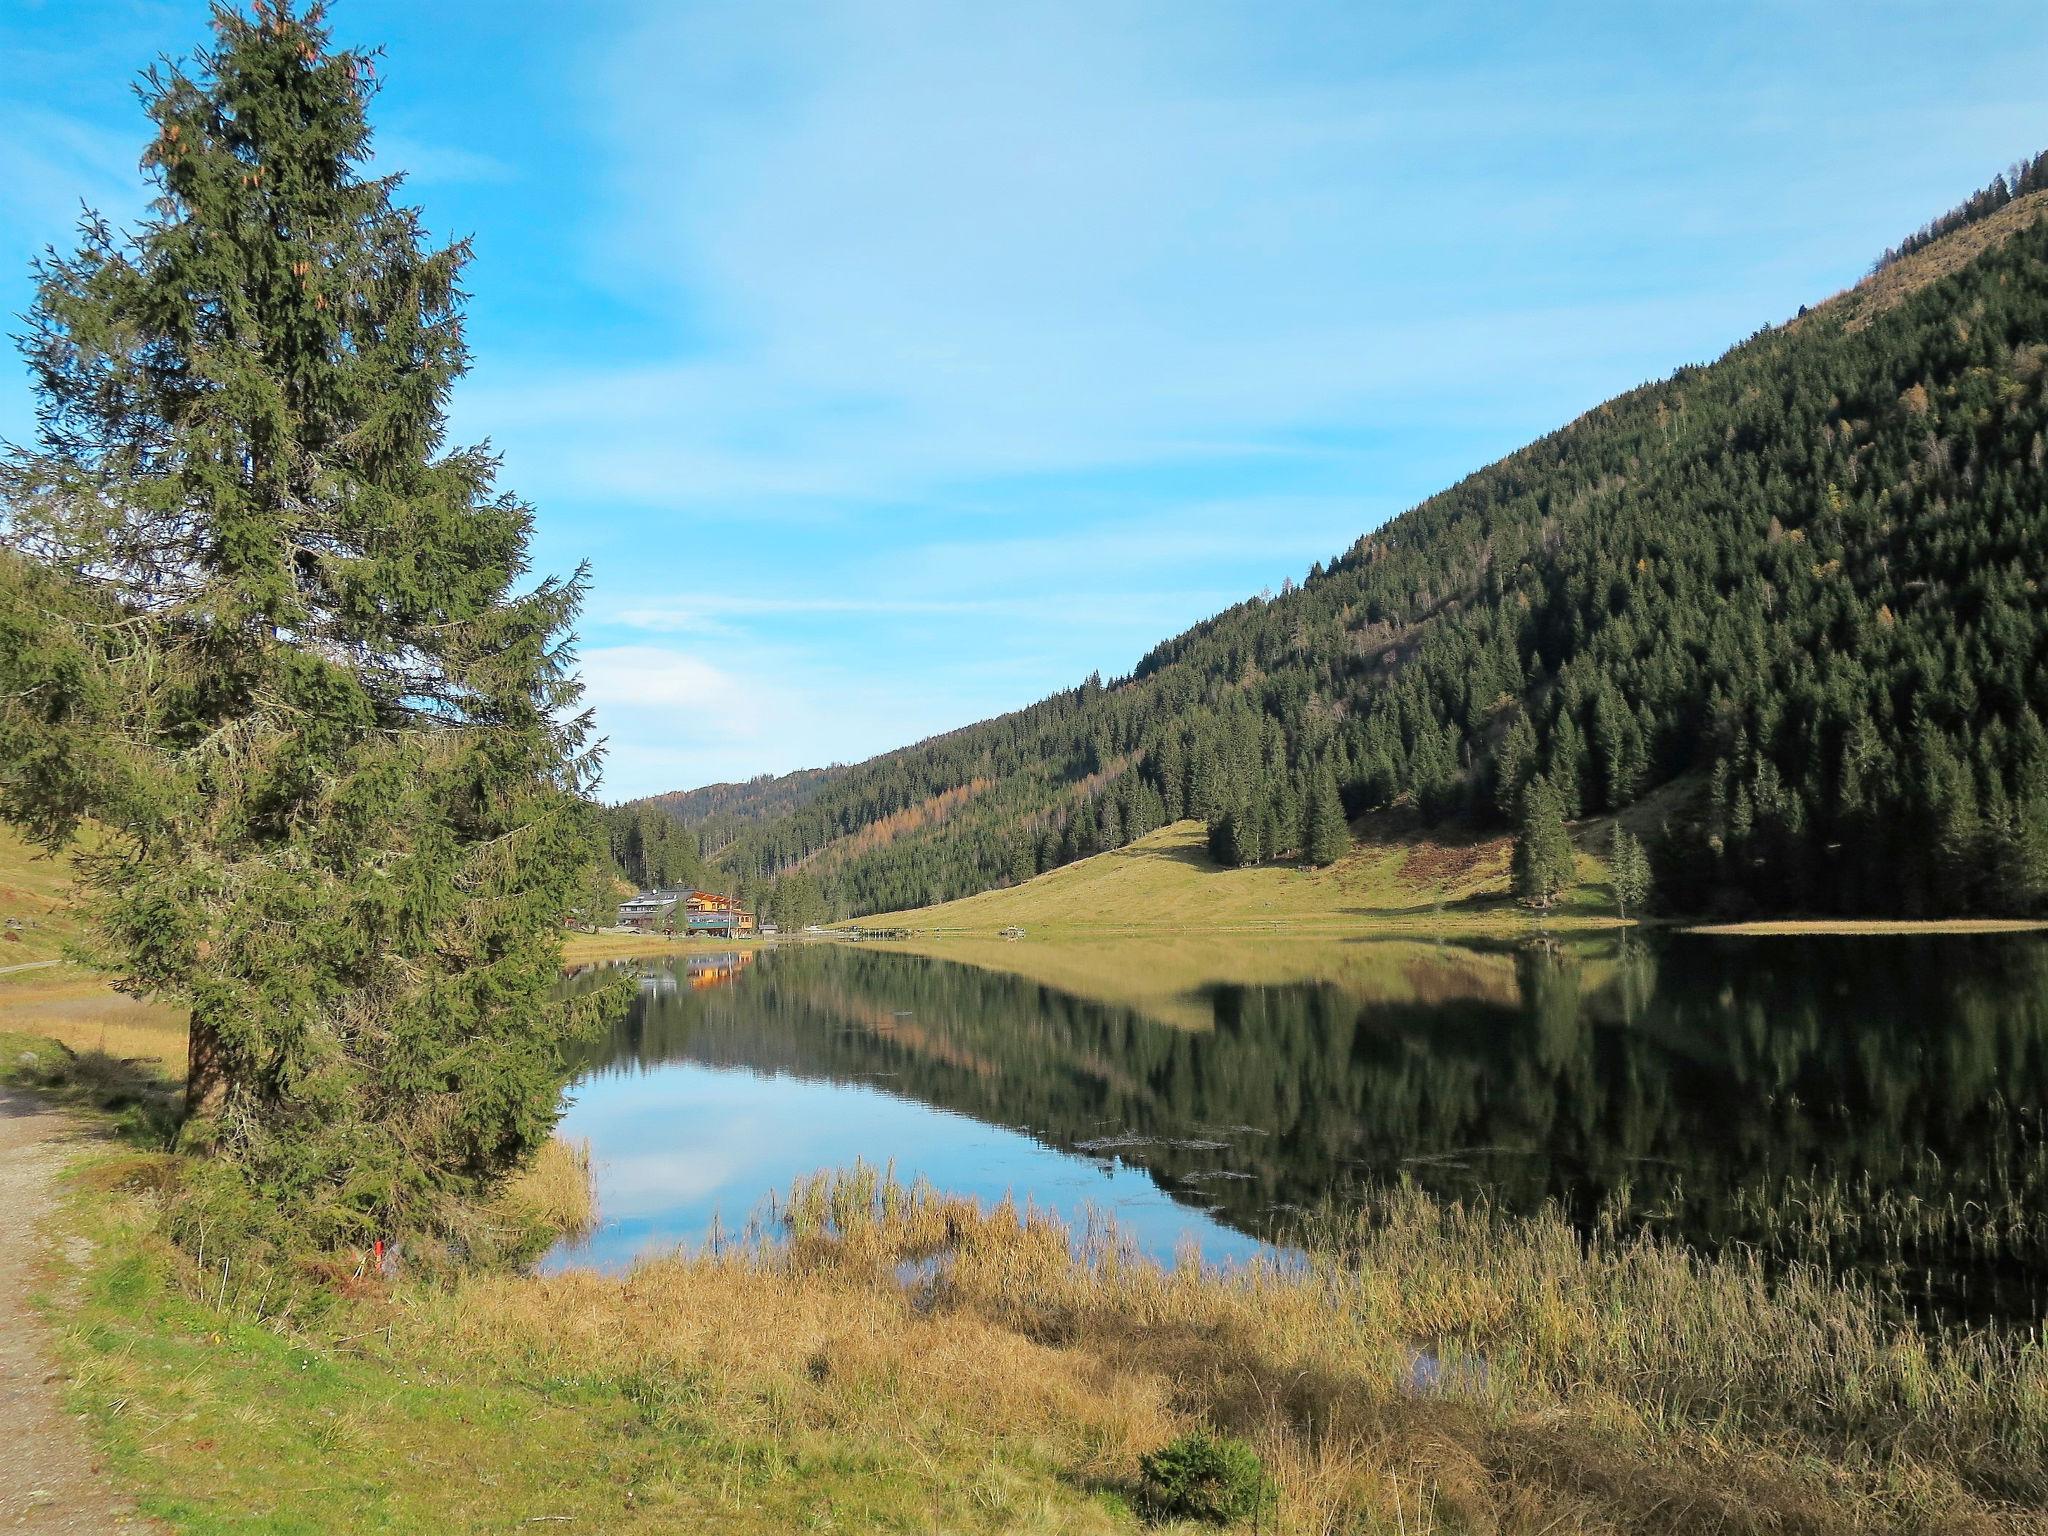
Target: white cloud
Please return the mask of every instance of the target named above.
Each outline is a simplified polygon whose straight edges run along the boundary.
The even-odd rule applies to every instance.
[[[726,739],[753,735],[759,716],[758,692],[725,670],[697,655],[654,646],[626,645],[585,648],[579,655],[587,701],[602,712],[646,711],[686,712],[700,731]]]
[[[83,208],[90,207],[120,225],[130,219],[143,203],[145,190],[137,169],[146,126],[138,119],[134,126],[116,130],[67,114],[11,100],[0,100],[0,204],[12,228],[28,235],[31,242],[64,244],[77,224]]]
[[[1029,4],[1005,8],[821,0],[782,10],[654,7],[621,40],[596,89],[612,214],[592,242],[591,279],[652,320],[643,362],[599,369],[534,358],[469,386],[463,411],[526,445],[520,483],[678,509],[728,503],[852,504],[931,496],[989,477],[1309,454],[1301,432],[1428,416],[1452,381],[1470,406],[1530,358],[1555,364],[1559,395],[1590,397],[1610,382],[1614,357],[1673,327],[1669,316],[1554,301],[1493,314],[1442,254],[1557,242],[1579,211],[1567,196],[1529,191],[1483,152],[1542,119],[1535,102],[1479,114],[1472,102],[1502,83],[1486,76],[1405,82],[1402,95],[1276,78],[1255,64],[1268,19],[1253,10]],[[1567,137],[1625,122],[1627,101],[1581,104]],[[1589,334],[1615,338],[1587,358]]]
[[[674,595],[616,612],[616,621],[632,628],[654,631],[688,631],[717,626],[724,616],[868,615],[955,615],[985,613],[1007,605],[979,601],[894,598],[810,597],[713,592]]]
[[[588,645],[579,652],[588,702],[595,710],[608,755],[603,796],[616,799],[816,765],[836,757],[861,759],[971,719],[970,706],[947,687],[905,688],[783,649],[755,644],[719,647],[717,659],[695,650],[648,644]]]
[[[514,180],[518,174],[511,164],[488,153],[453,145],[425,141],[400,133],[379,130],[374,139],[373,174],[404,173],[411,187],[468,183],[502,183]]]

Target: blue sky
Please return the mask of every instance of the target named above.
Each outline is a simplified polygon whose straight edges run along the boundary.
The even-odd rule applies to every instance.
[[[503,450],[506,484],[536,503],[541,568],[592,561],[596,586],[582,627],[586,677],[612,752],[605,793],[620,796],[864,756],[1128,667],[1157,639],[1325,558],[1400,509],[1617,391],[1718,351],[1857,278],[1882,248],[2048,138],[2048,36],[2037,4],[1433,5],[785,0],[711,4],[337,0],[338,39],[385,46],[378,142],[440,232],[473,235],[472,375],[455,400],[455,432]],[[121,217],[139,207],[136,70],[202,35],[200,0],[0,0],[0,304],[25,308],[29,255],[67,232],[81,199]],[[31,405],[18,366],[0,375],[0,436],[27,436]]]

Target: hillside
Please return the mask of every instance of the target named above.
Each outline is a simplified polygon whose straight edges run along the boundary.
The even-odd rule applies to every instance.
[[[1543,775],[1575,818],[1634,807],[1661,790],[1650,847],[1666,902],[1682,911],[1920,914],[2031,914],[2048,902],[2048,603],[2039,583],[2048,514],[2048,192],[1978,197],[1906,242],[1857,287],[1735,347],[1719,360],[1626,393],[1393,520],[1274,599],[1247,601],[1158,646],[1124,679],[1088,682],[1023,709],[837,772],[784,812],[743,826],[716,858],[727,879],[756,889],[801,870],[842,916],[927,906],[1014,884],[1192,818],[1224,864],[1298,863],[1311,827],[1389,807],[1475,835],[1502,835],[1528,781]]]
[[[847,771],[844,766],[799,770],[778,776],[760,775],[740,783],[721,783],[653,796],[631,804],[651,805],[669,815],[686,828],[698,828],[706,851],[715,851],[747,824],[769,820],[792,813],[810,802]]]
[[[67,861],[43,856],[10,828],[0,827],[0,950],[0,1050],[14,1051],[30,1040],[54,1039],[75,1050],[101,1050],[118,1057],[162,1061],[175,1073],[182,1073],[186,1047],[184,1010],[165,1003],[139,1000],[110,990],[105,975],[63,961],[67,946],[81,935],[77,915],[70,904],[71,872]]]
[[[1276,864],[1237,868],[1220,865],[1208,851],[1206,831],[1198,821],[1182,820],[1118,848],[1038,875],[1029,881],[928,907],[881,914],[862,921],[872,927],[910,926],[922,933],[992,936],[1006,926],[1024,927],[1033,937],[1259,932],[1283,925],[1292,934],[1384,931],[1410,921],[1439,930],[1521,931],[1532,915],[1515,903],[1509,888],[1509,838],[1496,834],[1461,834],[1451,829],[1369,837],[1329,868]],[[1612,921],[1614,916],[1599,859],[1580,853],[1580,883],[1550,917],[1564,927]]]
[[[68,900],[71,880],[69,862],[44,856],[11,827],[0,825],[0,972],[60,957],[66,944],[76,936],[77,925]]]

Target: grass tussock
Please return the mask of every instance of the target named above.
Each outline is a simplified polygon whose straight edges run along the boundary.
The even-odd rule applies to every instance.
[[[506,1202],[529,1210],[538,1224],[553,1235],[575,1241],[583,1240],[596,1230],[599,1220],[593,1175],[591,1147],[587,1139],[570,1139],[554,1136],[542,1146],[532,1165],[509,1181],[503,1197]]]

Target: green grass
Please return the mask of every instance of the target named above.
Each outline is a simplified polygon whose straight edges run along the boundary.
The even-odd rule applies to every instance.
[[[77,936],[77,925],[69,905],[71,870],[68,859],[47,857],[29,844],[13,829],[0,822],[0,968],[61,957],[67,944]],[[0,977],[0,987],[12,978]]]
[[[1599,926],[1616,920],[1600,860],[1583,851],[1579,857],[1580,883],[1541,918],[1513,900],[1509,883],[1510,838],[1473,836],[1445,828],[1433,834],[1390,831],[1384,822],[1368,823],[1368,835],[1340,862],[1323,870],[1278,863],[1243,869],[1221,867],[1208,855],[1201,824],[1186,820],[1149,834],[1128,846],[1055,869],[1022,884],[933,906],[861,918],[864,926],[991,934],[1006,926],[1022,926],[1035,938],[1106,932],[1229,931],[1523,933],[1540,923],[1551,928]]]
[[[68,949],[80,937],[80,928],[69,901],[72,876],[69,860],[44,855],[0,824],[0,919],[10,919],[19,926],[0,929],[0,968],[30,964],[35,967],[0,975],[0,1029],[61,1042],[77,1052],[152,1063],[178,1076],[183,1074],[186,1048],[185,1010],[167,1003],[137,999],[112,991],[104,975],[66,960]]]
[[[160,1240],[148,1206],[128,1190],[81,1195],[73,1214],[98,1244],[75,1311],[64,1318],[76,1397],[100,1432],[119,1481],[139,1492],[141,1508],[182,1533],[374,1531],[435,1536],[522,1528],[605,1531],[1112,1530],[1120,1501],[1065,1481],[1028,1440],[998,1447],[993,1455],[791,1420],[790,1387],[777,1370],[719,1384],[720,1412],[704,1413],[706,1388],[693,1372],[648,1371],[644,1361],[565,1356],[542,1337],[479,1355],[463,1335],[465,1300],[427,1287],[349,1285],[319,1318],[286,1316],[268,1277],[201,1267]],[[509,1280],[514,1289],[546,1290],[544,1282]]]

